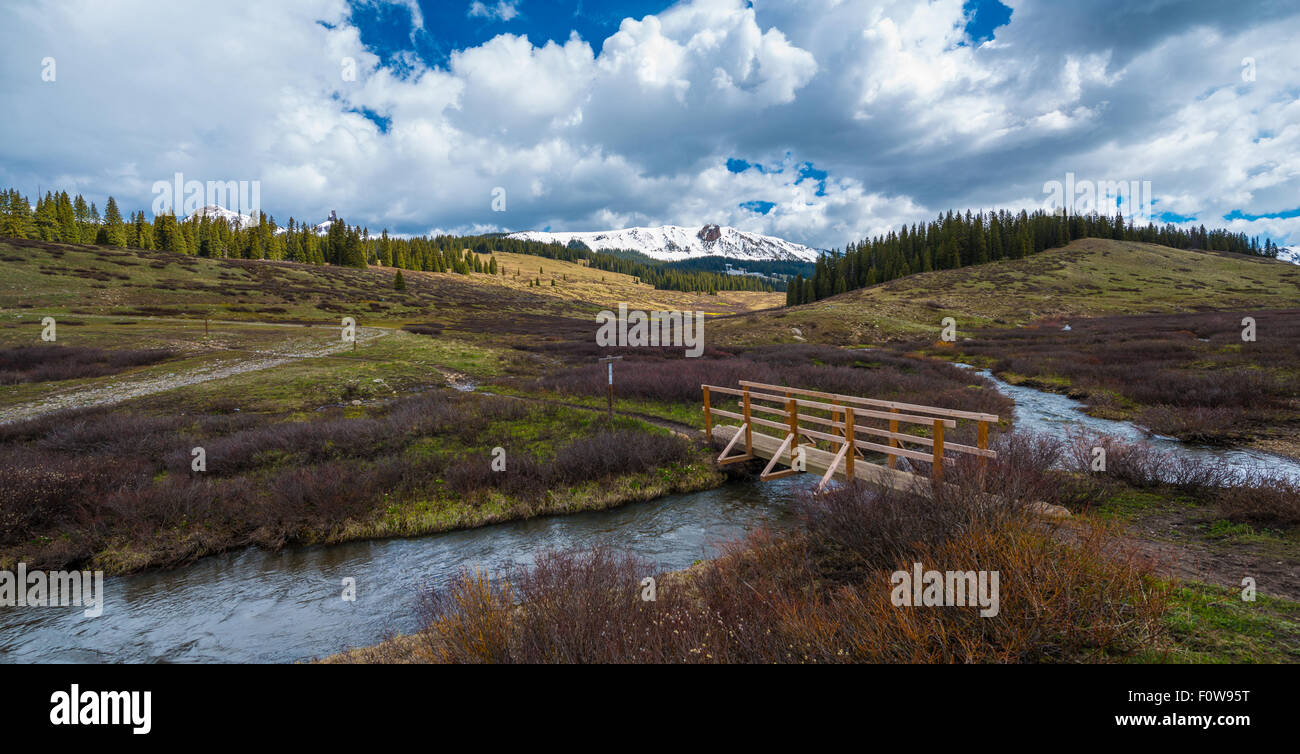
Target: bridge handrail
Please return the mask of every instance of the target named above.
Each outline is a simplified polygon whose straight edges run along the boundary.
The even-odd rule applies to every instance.
[[[744,380],[739,380],[739,385],[764,390],[772,390],[843,401],[857,404],[874,406],[955,418],[997,423],[1001,420],[997,415],[913,404],[858,397],[841,394],[775,385]]]
[[[885,401],[741,380],[742,389],[703,385],[705,432],[711,436],[714,415],[743,422],[719,460],[722,464],[754,458],[753,426],[771,427],[787,434],[760,477],[765,480],[798,472],[794,470],[769,473],[779,456],[789,447],[792,458],[800,437],[842,444],[823,480],[824,485],[842,459],[848,479],[854,477],[854,454],[849,448],[881,452],[887,455],[888,468],[893,469],[897,458],[902,457],[932,462],[931,473],[936,481],[942,480],[947,451],[978,456],[981,478],[988,458],[997,458],[997,452],[988,449],[988,423],[999,421],[996,415]],[[956,420],[944,416],[975,419],[978,423],[978,446],[944,442],[945,427],[956,427]],[[711,407],[710,391],[741,397],[742,414]],[[898,432],[900,422],[929,425],[934,433],[929,438]],[[889,430],[856,424],[856,416],[889,420]],[[743,432],[745,439],[745,455],[726,456]],[[888,438],[889,446],[857,438],[858,432]],[[833,434],[799,426],[801,421],[831,427]],[[900,441],[931,447],[931,453],[900,447]],[[830,412],[830,418],[799,413],[800,407]],[[830,398],[834,404],[793,397],[796,393]],[[787,419],[785,423],[754,417],[755,410]],[[847,403],[889,407],[889,413],[858,408]],[[755,387],[785,391],[785,396],[754,392]],[[899,413],[902,407],[938,415],[924,416]],[[754,404],[755,400],[782,403],[785,409]]]
[[[933,438],[896,432],[868,426],[854,425],[855,433],[862,433],[931,447],[935,444]],[[996,458],[996,451],[957,443],[945,442],[944,446],[945,450],[988,458]],[[797,419],[801,422],[812,422],[840,430],[845,430],[848,425],[844,422],[800,414]],[[751,411],[760,411],[789,419],[789,412],[785,410],[751,404]],[[751,417],[750,421],[754,424],[779,429],[788,429],[788,424]],[[710,406],[710,413],[732,419],[744,421],[744,415]],[[827,435],[823,433],[815,433],[810,430],[800,430],[804,434],[838,442],[843,442],[843,435]],[[717,386],[708,386],[711,391],[718,390]],[[930,455],[926,454],[922,460],[930,460]],[[862,441],[858,441],[858,447],[862,447]]]
[[[751,400],[763,400],[776,401],[784,404],[790,400],[794,400],[798,406],[803,407],[836,412],[843,412],[851,407],[799,399],[794,399],[781,396],[758,393],[710,385],[706,387],[713,391],[742,396],[748,392]],[[934,417],[920,416],[873,411],[867,409],[851,408],[856,416],[894,420],[930,426],[934,423]],[[944,419],[944,425],[949,428],[955,428],[956,422],[951,419]]]

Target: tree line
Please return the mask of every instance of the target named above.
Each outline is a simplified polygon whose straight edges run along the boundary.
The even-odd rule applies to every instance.
[[[797,276],[787,289],[787,306],[808,303],[851,290],[863,288],[919,272],[955,268],[1004,259],[1019,259],[1087,237],[1143,242],[1185,249],[1195,248],[1276,257],[1279,247],[1267,238],[1264,242],[1222,229],[1180,228],[1172,224],[1138,226],[1119,215],[1112,217],[1095,213],[1070,215],[1063,212],[1038,211],[961,213],[949,211],[930,223],[904,225],[898,230],[850,244],[843,250],[824,255],[815,264],[811,277]]]
[[[681,270],[655,263],[631,260],[603,252],[594,252],[581,243],[568,245],[508,238],[498,234],[470,236],[441,235],[404,238],[391,237],[386,229],[373,236],[366,227],[352,226],[335,217],[324,234],[292,217],[282,229],[266,212],[258,212],[257,222],[244,227],[221,216],[196,214],[182,220],[173,213],[157,214],[150,221],[142,210],[123,218],[114,197],[108,197],[103,214],[79,194],[72,198],[65,192],[48,192],[33,206],[18,190],[10,189],[0,193],[0,236],[167,251],[201,257],[278,260],[363,268],[370,264],[421,271],[496,274],[501,271],[495,259],[481,260],[478,255],[501,251],[572,261],[585,260],[592,268],[631,275],[656,288],[714,294],[720,290],[784,290],[783,284],[701,270]]]

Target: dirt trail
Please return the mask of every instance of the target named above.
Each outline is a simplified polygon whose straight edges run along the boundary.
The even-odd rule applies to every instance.
[[[245,351],[230,349],[231,358],[186,371],[127,378],[109,384],[70,389],[37,401],[0,408],[0,424],[29,420],[62,410],[111,405],[136,398],[181,387],[225,378],[242,373],[267,369],[302,359],[322,357],[352,349],[352,344],[341,342],[324,345],[319,344],[276,351]],[[359,327],[356,332],[358,344],[392,333],[391,328]],[[301,325],[271,323],[239,322],[243,325],[302,328]]]
[[[1247,577],[1254,579],[1258,593],[1300,602],[1300,564],[1258,552],[1217,550],[1191,543],[1142,539],[1131,539],[1135,546],[1162,564],[1169,573],[1182,579],[1214,584],[1230,590],[1242,591],[1242,580]]]
[[[1205,521],[1212,520],[1212,516],[1204,509],[1175,509],[1143,517],[1130,523],[1126,538],[1138,549],[1161,564],[1167,572],[1180,578],[1214,584],[1233,590],[1242,590],[1242,578],[1249,577],[1255,579],[1259,593],[1300,602],[1300,563],[1286,554],[1268,551],[1253,543],[1229,543],[1205,541],[1196,533]]]

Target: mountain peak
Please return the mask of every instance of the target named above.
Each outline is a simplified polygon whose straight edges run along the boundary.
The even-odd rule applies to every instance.
[[[673,261],[708,256],[718,256],[740,260],[815,261],[822,253],[818,250],[779,238],[707,223],[698,229],[679,226],[638,227],[606,231],[560,232],[527,231],[509,234],[509,238],[566,244],[576,240],[581,242],[594,251],[630,250],[658,260]]]
[[[717,224],[705,225],[696,235],[707,244],[717,241],[721,236],[721,229]]]
[[[198,209],[191,215],[184,219],[188,220],[193,217],[209,217],[215,219],[222,219],[234,227],[240,229],[253,226],[257,221],[250,215],[246,215],[215,204],[204,206]]]

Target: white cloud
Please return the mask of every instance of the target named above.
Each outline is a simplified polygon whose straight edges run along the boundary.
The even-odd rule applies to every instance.
[[[490,6],[478,0],[474,0],[470,5],[467,13],[468,17],[480,17],[509,21],[518,16],[517,0],[500,0],[494,5]]]
[[[1300,201],[1300,65],[1292,51],[1300,20],[1268,3],[1172,10],[1156,19],[1131,8],[1101,10],[1097,3],[1050,4],[1021,0],[993,44],[966,44],[961,0],[818,0],[753,8],[738,0],[693,0],[640,19],[626,19],[608,39],[545,42],[507,33],[451,55],[445,67],[429,68],[411,55],[400,73],[365,48],[342,0],[185,7],[175,3],[18,0],[0,32],[3,97],[17,117],[0,119],[0,183],[31,193],[56,185],[100,201],[111,192],[126,209],[149,206],[149,185],[178,171],[199,180],[262,180],[264,206],[278,217],[316,220],[336,208],[350,221],[397,231],[551,228],[585,230],[627,225],[727,223],[822,247],[835,246],[952,208],[1039,206],[1042,184],[1072,171],[1082,179],[1150,180],[1162,210],[1217,226],[1236,208],[1255,216],[1292,210]],[[1229,227],[1300,242],[1300,220],[1234,220]],[[473,3],[466,13],[501,20],[517,17],[518,3]],[[796,176],[804,161],[830,173],[824,185]],[[769,167],[732,174],[724,166],[730,156]],[[56,57],[58,81],[41,82],[40,60]],[[508,213],[491,212],[491,191],[506,187]],[[425,23],[416,1],[402,0],[417,31]],[[1241,80],[1241,59],[1256,59],[1256,80]],[[775,204],[766,215],[739,207],[753,199]],[[341,76],[345,58],[356,61],[356,81]]]

